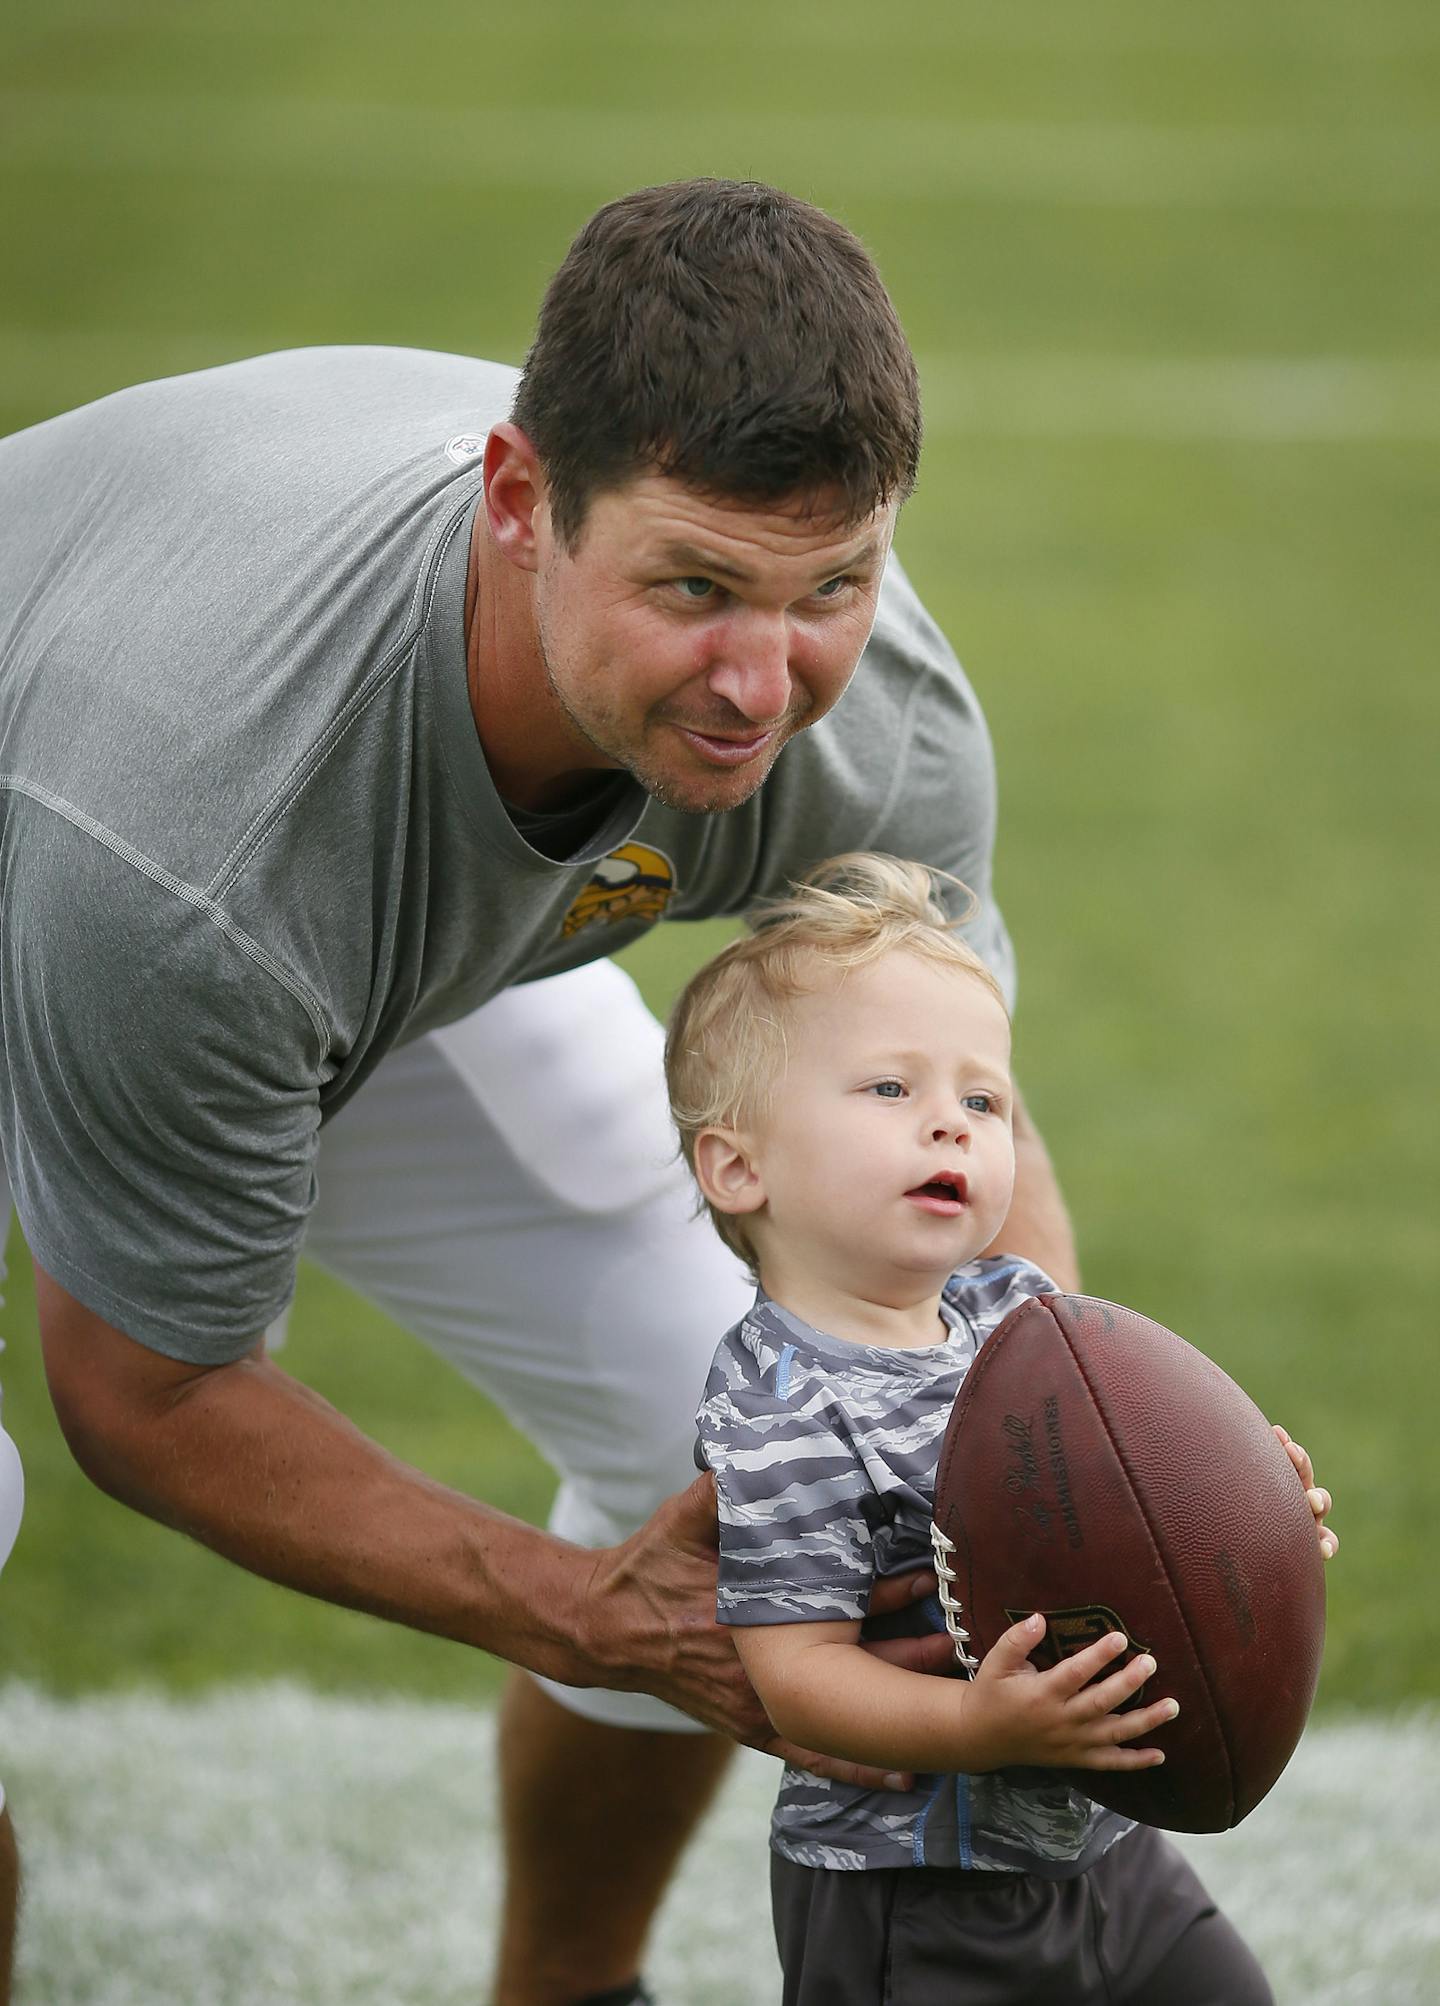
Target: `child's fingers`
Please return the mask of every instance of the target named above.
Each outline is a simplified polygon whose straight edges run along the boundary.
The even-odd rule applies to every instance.
[[[1131,1748],[1129,1744],[1154,1733],[1175,1718],[1179,1711],[1178,1702],[1167,1698],[1130,1713],[1118,1714],[1108,1713],[1091,1721],[1083,1730],[1077,1730],[1072,1751],[1063,1758],[1063,1765],[1106,1770],[1156,1767],[1165,1760],[1163,1751],[1150,1747]]]
[[[1002,1633],[984,1657],[982,1671],[1004,1675],[1034,1669],[1025,1662],[1044,1636],[1045,1619],[1037,1613],[1021,1620]]]
[[[1139,1654],[1127,1664],[1120,1667],[1109,1676],[1087,1685],[1074,1693],[1069,1703],[1072,1710],[1083,1718],[1093,1720],[1109,1714],[1132,1697],[1156,1672],[1156,1660],[1148,1654]]]
[[[1085,1750],[1066,1760],[1065,1767],[1111,1772],[1140,1770],[1162,1765],[1165,1759],[1163,1751],[1152,1748],[1134,1749],[1119,1745],[1106,1745]]]
[[[1307,1486],[1306,1497],[1315,1519],[1322,1558],[1326,1560],[1333,1558],[1339,1547],[1339,1536],[1324,1523],[1333,1506],[1333,1498],[1326,1488],[1314,1485],[1313,1481]]]
[[[1077,1694],[1093,1680],[1098,1678],[1127,1648],[1128,1640],[1122,1632],[1111,1632],[1072,1656],[1065,1658],[1044,1675],[1058,1695],[1068,1698]],[[1129,1686],[1128,1691],[1134,1691],[1148,1674],[1143,1674]]]
[[[1301,1477],[1302,1482],[1308,1491],[1314,1484],[1314,1472],[1310,1457],[1304,1448],[1293,1440],[1284,1429],[1277,1424],[1272,1428],[1275,1435],[1285,1448],[1290,1460]]]
[[[1154,1732],[1176,1718],[1179,1712],[1178,1702],[1167,1698],[1132,1712],[1113,1716],[1106,1724],[1111,1743],[1118,1745]]]

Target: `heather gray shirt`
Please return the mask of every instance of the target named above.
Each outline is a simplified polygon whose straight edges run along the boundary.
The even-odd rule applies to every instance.
[[[738,1626],[859,1619],[865,1615],[874,1579],[932,1565],[930,1531],[939,1454],[955,1399],[981,1344],[1022,1301],[1055,1290],[1049,1277],[1026,1261],[1004,1257],[976,1261],[952,1275],[941,1302],[947,1340],[914,1350],[864,1346],[816,1330],[761,1293],[752,1311],[721,1340],[697,1418],[699,1459],[715,1474],[720,1531],[717,1619]],[[1058,1879],[1078,1874],[1130,1828],[1130,1822],[1096,1805],[1056,1773],[1022,1767],[979,1775],[921,1775],[910,1792],[869,1790],[786,1768],[772,1819],[773,1849],[800,1865],[835,1870],[925,1866],[1027,1872]],[[944,1627],[938,1604],[928,1610],[933,1628]]]
[[[759,796],[721,817],[674,814],[622,781],[571,855],[557,862],[523,839],[494,791],[469,708],[463,640],[464,585],[484,431],[510,410],[515,372],[468,358],[391,348],[300,350],[131,389],[0,443],[0,1140],[33,1254],[78,1299],[141,1342],[176,1357],[219,1362],[243,1351],[287,1303],[313,1187],[317,1131],[393,1045],[466,1013],[503,988],[615,951],[658,919],[737,913],[822,857],[850,848],[882,848],[954,871],[986,901],[971,936],[1004,980],[1011,979],[1010,945],[989,896],[995,777],[983,718],[951,651],[892,562],[866,656],[838,709],[787,748]]]

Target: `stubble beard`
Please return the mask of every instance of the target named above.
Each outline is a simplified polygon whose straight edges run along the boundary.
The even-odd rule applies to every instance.
[[[707,776],[696,774],[695,784],[687,788],[674,775],[652,765],[637,746],[621,736],[618,727],[613,735],[601,735],[602,727],[578,712],[558,682],[543,631],[538,636],[540,657],[549,692],[576,734],[611,766],[627,772],[652,800],[669,811],[690,815],[706,816],[725,812],[748,801],[768,777],[786,743],[804,728],[812,705],[807,702],[792,709],[777,732],[777,742],[758,772],[735,775],[728,786],[708,794],[696,794]],[[661,711],[647,712],[642,731],[665,729],[668,722]]]

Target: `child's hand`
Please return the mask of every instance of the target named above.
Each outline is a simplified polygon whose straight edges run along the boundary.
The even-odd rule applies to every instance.
[[[1172,1720],[1180,1709],[1173,1699],[1163,1699],[1124,1715],[1114,1711],[1156,1673],[1155,1660],[1143,1654],[1108,1677],[1099,1677],[1127,1647],[1124,1635],[1113,1632],[1047,1671],[1038,1671],[1027,1659],[1044,1634],[1044,1618],[1036,1614],[1008,1629],[985,1656],[966,1694],[967,1718],[986,1752],[985,1768],[1013,1764],[1134,1771],[1163,1763],[1161,1750],[1122,1746]]]
[[[1338,1535],[1325,1525],[1325,1521],[1332,1507],[1332,1498],[1328,1491],[1316,1485],[1314,1473],[1308,1453],[1290,1438],[1286,1430],[1277,1424],[1272,1430],[1285,1449],[1305,1486],[1307,1498],[1317,1523],[1317,1531],[1322,1559],[1329,1560],[1338,1550]]]

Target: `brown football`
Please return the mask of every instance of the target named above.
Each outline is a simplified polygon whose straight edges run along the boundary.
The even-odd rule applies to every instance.
[[[1158,1673],[1134,1704],[1167,1694],[1179,1701],[1179,1715],[1144,1741],[1165,1751],[1164,1765],[1133,1773],[1070,1772],[1078,1787],[1099,1802],[1147,1824],[1178,1830],[1219,1831],[1239,1823],[1272,1788],[1300,1739],[1315,1690],[1323,1648],[1325,1591],[1315,1523],[1299,1477],[1262,1413],[1219,1367],[1173,1333],[1132,1310],[1080,1295],[1031,1298],[1011,1313],[983,1346],[956,1400],[938,1467],[935,1507],[937,1550],[952,1577],[946,1586],[978,1659],[1013,1622],[1037,1609],[1047,1617],[1046,1638],[1033,1657],[1042,1667],[1115,1629],[1156,1657]]]

